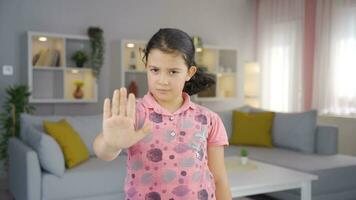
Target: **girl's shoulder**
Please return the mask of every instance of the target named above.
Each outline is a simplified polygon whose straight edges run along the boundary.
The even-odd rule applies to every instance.
[[[196,115],[204,115],[208,117],[209,118],[219,118],[219,115],[215,112],[210,109],[210,108],[200,105],[194,103],[195,109],[194,111]]]

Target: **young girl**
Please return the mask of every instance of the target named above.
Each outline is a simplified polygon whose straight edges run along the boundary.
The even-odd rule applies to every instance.
[[[191,102],[189,96],[203,90],[215,82],[211,78],[196,68],[194,62],[195,48],[189,35],[177,29],[160,29],[149,41],[144,52],[143,60],[147,69],[148,87],[148,93],[136,102],[134,94],[129,94],[127,99],[127,92],[125,88],[114,91],[112,102],[108,99],[104,100],[103,117],[103,132],[98,135],[94,142],[94,149],[97,156],[104,160],[112,160],[116,158],[122,149],[127,149],[128,156],[127,161],[127,172],[125,184],[125,200],[143,199],[148,200],[209,200],[213,199],[222,200],[231,200],[231,195],[224,163],[224,146],[228,144],[227,134],[219,116],[206,108]]]

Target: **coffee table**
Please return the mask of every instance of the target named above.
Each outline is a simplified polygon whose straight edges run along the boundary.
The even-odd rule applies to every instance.
[[[267,193],[280,191],[294,189],[301,189],[301,200],[311,200],[311,182],[319,178],[315,175],[309,174],[285,168],[249,159],[248,163],[246,165],[242,165],[238,156],[225,157],[225,162],[227,170],[231,191],[233,197],[242,197],[247,196]]]

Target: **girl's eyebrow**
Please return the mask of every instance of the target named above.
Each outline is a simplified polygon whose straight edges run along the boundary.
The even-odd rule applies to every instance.
[[[149,65],[148,68],[160,68],[158,67],[153,65]]]
[[[176,67],[171,67],[173,68],[168,68],[168,70],[174,70],[179,71],[183,69]],[[152,65],[147,66],[150,68],[159,68],[159,67]]]
[[[179,68],[173,67],[174,68],[169,68],[169,70],[174,70],[179,71],[183,69]]]

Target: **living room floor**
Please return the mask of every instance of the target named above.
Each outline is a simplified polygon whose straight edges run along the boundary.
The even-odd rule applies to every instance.
[[[0,179],[0,199],[3,200],[12,200],[12,196],[10,194],[8,190],[8,185],[6,180],[4,179]],[[241,198],[235,198],[232,200],[276,200],[271,198],[270,198],[263,195],[255,195],[257,196],[248,197],[250,198],[245,197]]]

